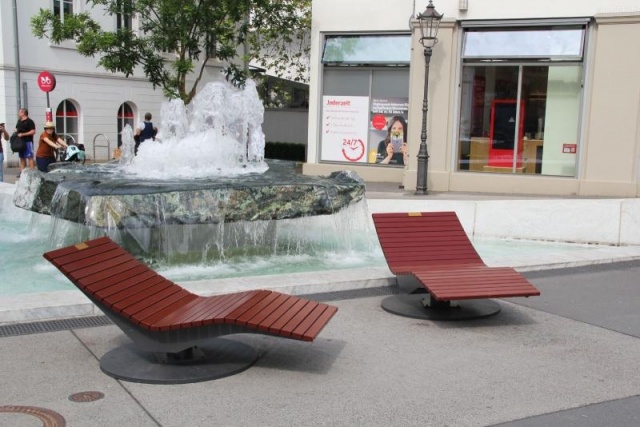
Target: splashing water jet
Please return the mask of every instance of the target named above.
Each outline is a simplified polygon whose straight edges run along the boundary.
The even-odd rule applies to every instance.
[[[56,217],[51,233],[52,247],[72,244],[90,238],[108,235],[133,253],[149,260],[171,263],[198,263],[241,256],[351,251],[356,247],[367,249],[372,242],[362,180],[350,171],[337,172],[328,177],[300,176],[292,162],[264,161],[265,138],[261,128],[264,111],[253,82],[249,81],[243,91],[223,82],[213,82],[203,88],[187,108],[179,99],[161,105],[161,119],[157,138],[140,143],[137,155],[133,154],[133,130],[127,126],[122,133],[122,155],[118,162],[90,165],[56,164],[48,174],[26,170],[17,185],[13,200],[16,206]]]

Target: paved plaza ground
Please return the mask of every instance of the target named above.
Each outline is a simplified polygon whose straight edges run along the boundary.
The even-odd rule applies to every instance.
[[[0,426],[183,426],[635,426],[640,425],[640,313],[637,306],[640,299],[640,259],[621,262],[602,263],[603,259],[580,267],[530,271],[522,273],[543,293],[540,297],[497,300],[502,307],[500,314],[484,319],[455,322],[439,322],[401,317],[382,311],[381,300],[398,291],[394,285],[319,293],[308,297],[336,305],[340,310],[313,344],[254,334],[236,334],[227,338],[249,344],[259,351],[260,358],[255,366],[237,375],[213,381],[179,385],[149,385],[116,380],[100,372],[100,356],[128,340],[120,330],[101,317],[91,317],[88,322],[58,320],[0,325]],[[397,192],[390,186],[376,188],[392,199]],[[343,281],[342,272],[328,272],[337,281]]]
[[[100,372],[99,359],[104,353],[127,340],[119,329],[110,325],[0,338],[0,374],[3,380],[0,405],[24,405],[51,410],[61,415],[70,426],[388,426],[629,426],[640,425],[640,374],[637,367],[640,350],[640,316],[638,312],[640,262],[629,262],[599,266],[524,273],[543,292],[539,298],[501,300],[502,312],[488,319],[459,322],[433,322],[395,316],[382,310],[380,304],[385,292],[338,293],[315,296],[338,306],[340,310],[314,343],[305,343],[267,336],[237,335],[230,338],[257,347],[261,357],[255,366],[237,375],[213,381],[182,385],[151,385],[118,381]],[[34,416],[21,413],[0,413],[0,426],[34,426]],[[105,395],[93,402],[73,402],[68,397],[93,390]]]

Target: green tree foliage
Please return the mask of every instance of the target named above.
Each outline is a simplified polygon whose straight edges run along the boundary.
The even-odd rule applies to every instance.
[[[46,38],[56,44],[71,40],[75,42],[79,53],[85,56],[99,58],[99,65],[111,72],[119,72],[128,77],[137,69],[142,70],[154,88],[161,87],[168,98],[180,98],[187,104],[192,101],[208,60],[216,59],[226,64],[224,70],[227,80],[241,87],[247,77],[246,64],[252,61],[274,73],[298,81],[305,81],[308,64],[308,36],[310,28],[311,0],[86,0],[95,17],[103,11],[105,15],[114,17],[133,16],[138,24],[131,28],[125,24],[116,29],[104,29],[88,12],[66,15],[61,19],[50,10],[42,9],[31,20],[32,33],[39,38]]]

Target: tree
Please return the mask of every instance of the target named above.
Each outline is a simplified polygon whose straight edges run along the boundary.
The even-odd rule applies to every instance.
[[[46,38],[56,44],[71,40],[75,41],[79,53],[88,57],[98,57],[100,66],[111,72],[120,72],[129,78],[139,66],[154,88],[161,87],[168,98],[181,98],[187,105],[194,96],[208,61],[215,58],[226,64],[224,70],[227,80],[241,87],[249,74],[246,64],[252,61],[281,76],[286,76],[297,81],[305,81],[307,68],[308,38],[310,27],[311,0],[86,0],[93,11],[104,10],[105,14],[120,18],[136,16],[137,28],[127,25],[120,25],[114,30],[106,30],[87,12],[64,16],[62,20],[50,10],[42,9],[31,20],[32,33],[39,38]],[[175,54],[175,59],[167,60],[167,53]]]

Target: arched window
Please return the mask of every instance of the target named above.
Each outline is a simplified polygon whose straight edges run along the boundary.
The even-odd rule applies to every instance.
[[[79,127],[78,118],[78,111],[74,103],[68,99],[62,101],[58,106],[56,110],[56,129],[57,133],[66,137],[72,137],[73,142],[80,143],[78,131]]]
[[[127,124],[131,126],[132,130],[134,127],[134,116],[133,109],[130,103],[125,102],[118,108],[117,119],[117,145],[119,148],[122,144],[122,139],[121,132]]]

